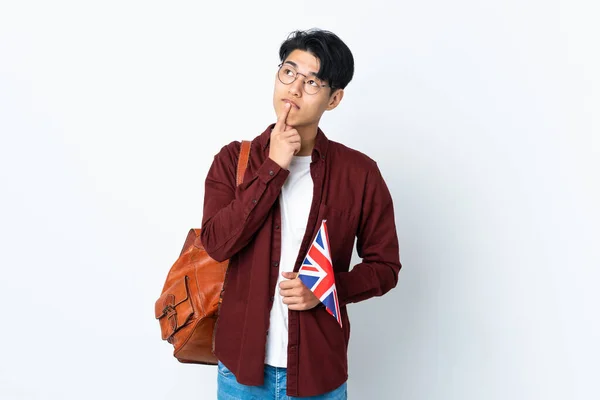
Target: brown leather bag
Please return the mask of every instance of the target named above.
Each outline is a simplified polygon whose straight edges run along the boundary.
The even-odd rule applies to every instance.
[[[188,235],[178,258],[171,268],[169,272],[160,297],[155,304],[155,316],[159,321],[163,339],[174,345],[174,355],[180,362],[216,365],[218,360],[213,353],[214,349],[214,330],[218,316],[221,302],[224,282],[229,261],[219,262],[212,259],[206,252],[200,240],[201,229],[190,229]],[[248,162],[251,142],[243,141],[238,161],[236,181],[238,185],[242,183]]]

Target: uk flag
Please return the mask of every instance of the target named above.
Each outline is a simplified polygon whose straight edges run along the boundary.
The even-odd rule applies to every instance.
[[[326,220],[323,220],[320,228],[298,272],[298,276],[302,281],[316,296],[325,306],[327,310],[338,322],[341,328],[342,324],[332,262]]]

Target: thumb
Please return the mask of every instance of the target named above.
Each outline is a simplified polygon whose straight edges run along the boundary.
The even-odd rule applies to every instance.
[[[287,279],[295,279],[297,277],[297,273],[295,272],[282,272],[282,276]]]

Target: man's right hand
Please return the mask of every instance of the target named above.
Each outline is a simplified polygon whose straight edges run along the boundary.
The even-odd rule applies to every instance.
[[[288,169],[293,156],[301,150],[301,138],[297,130],[285,123],[292,105],[286,102],[271,133],[270,140],[269,158],[276,162],[281,168]]]

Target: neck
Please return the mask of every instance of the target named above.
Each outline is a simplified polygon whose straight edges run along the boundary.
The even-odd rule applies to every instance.
[[[299,156],[310,156],[314,148],[316,135],[318,130],[318,124],[313,126],[309,126],[301,127],[296,128],[301,138],[301,148],[299,152],[294,155]]]

